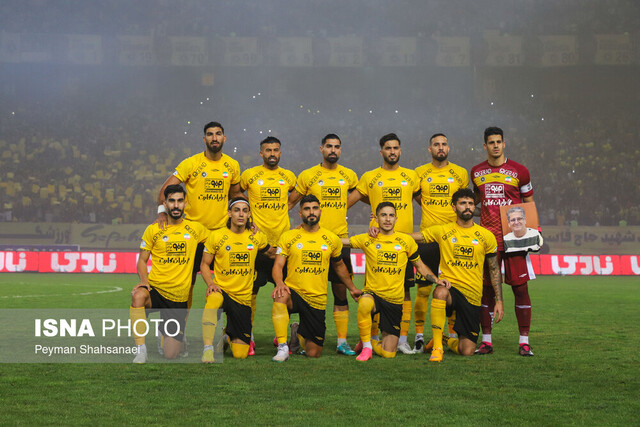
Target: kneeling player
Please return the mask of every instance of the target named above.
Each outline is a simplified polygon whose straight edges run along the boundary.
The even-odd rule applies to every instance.
[[[376,208],[376,218],[380,229],[376,237],[361,233],[342,242],[364,251],[366,259],[366,270],[364,294],[359,298],[357,315],[362,349],[357,361],[369,361],[374,351],[380,356],[386,358],[396,357],[403,309],[405,272],[409,260],[428,281],[444,285],[445,281],[436,280],[432,271],[419,259],[417,244],[407,234],[395,232],[394,227],[397,219],[395,205],[390,202],[380,202]],[[379,327],[382,332],[382,341],[372,336],[373,315],[380,313],[380,322]]]
[[[433,294],[430,313],[434,343],[430,361],[439,362],[443,360],[443,329],[446,318],[455,310],[456,318],[453,328],[460,338],[448,338],[447,345],[455,353],[467,356],[474,354],[480,328],[480,305],[482,290],[483,265],[486,259],[490,269],[491,281],[496,297],[494,317],[497,324],[504,316],[500,271],[496,257],[497,245],[495,237],[491,232],[473,222],[473,215],[475,211],[474,194],[469,188],[457,190],[452,196],[452,205],[457,217],[456,221],[448,224],[433,226],[412,235],[418,242],[438,242],[440,249],[440,262],[441,276],[449,282],[450,286],[437,286]]]
[[[320,357],[322,352],[326,327],[325,318],[329,264],[333,266],[339,277],[349,290],[352,297],[357,300],[362,292],[355,287],[341,257],[343,246],[340,239],[333,233],[319,226],[321,210],[318,198],[313,195],[306,195],[301,199],[299,214],[303,223],[301,228],[287,231],[282,235],[278,244],[278,252],[272,273],[277,285],[272,294],[274,301],[272,309],[272,317],[279,350],[273,360],[280,363],[288,360],[289,352],[287,341],[287,333],[290,313],[299,313],[300,319],[298,334],[301,345],[309,357]],[[286,260],[287,276],[283,281],[283,270]]]
[[[271,257],[276,250],[270,251],[266,236],[262,232],[251,233],[251,213],[248,201],[242,197],[236,197],[230,201],[228,212],[229,218],[226,227],[213,231],[206,242],[201,267],[201,274],[207,286],[206,301],[202,322],[204,348],[201,362],[208,363],[214,362],[213,342],[218,318],[218,309],[222,308],[227,315],[226,335],[229,337],[231,350],[235,358],[245,359],[248,355],[252,328],[251,303],[256,256],[265,256],[268,250]],[[214,279],[209,268],[214,260]]]
[[[132,289],[132,301],[130,311],[131,322],[134,327],[134,339],[139,348],[133,363],[146,363],[147,353],[141,320],[145,319],[148,312],[160,310],[167,335],[163,341],[163,355],[168,359],[176,358],[182,346],[193,265],[197,245],[208,237],[208,230],[200,223],[183,219],[185,204],[185,190],[179,185],[169,185],[164,189],[165,203],[168,215],[168,223],[162,230],[157,223],[148,226],[143,234],[137,268],[140,283]],[[150,254],[153,261],[150,273],[146,270]],[[177,322],[179,330],[172,328]]]

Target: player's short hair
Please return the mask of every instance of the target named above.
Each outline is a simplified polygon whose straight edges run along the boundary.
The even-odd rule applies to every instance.
[[[268,136],[260,142],[261,149],[264,144],[276,143],[279,145],[281,145],[281,141],[277,138],[273,136]]]
[[[509,220],[510,214],[520,211],[524,220],[525,218],[526,220],[525,211],[522,207],[518,206],[515,206],[507,210],[506,214],[507,218],[507,220]]]
[[[327,140],[330,139],[337,139],[340,143],[341,145],[341,140],[339,136],[335,134],[331,133],[329,134],[328,134],[322,139],[321,144],[323,146],[325,145]]]
[[[499,135],[503,138],[504,138],[502,129],[498,127],[487,127],[484,131],[484,142],[486,143],[488,139],[489,136],[495,135]]]
[[[375,211],[376,217],[382,209],[386,207],[391,207],[396,211],[395,205],[391,202],[387,201],[385,201],[378,204]]]
[[[204,133],[206,134],[207,129],[217,127],[221,129],[223,134],[224,134],[224,129],[222,125],[218,122],[213,121],[208,123],[204,126]]]
[[[179,184],[171,184],[173,185],[168,185],[164,190],[164,194],[165,200],[166,200],[169,194],[180,193],[182,193],[186,198],[186,192],[184,188]]]
[[[448,139],[446,135],[443,133],[434,133],[429,139],[429,146],[432,143],[434,138],[442,136],[443,137]]]
[[[238,202],[244,202],[248,205],[249,209],[249,211],[251,210],[249,202],[246,198],[242,196],[237,196],[239,197],[235,197],[230,200],[228,206],[228,210],[230,211],[233,205]],[[249,230],[250,229],[252,228],[253,224],[251,217],[246,221],[245,225],[245,229]],[[226,225],[229,230],[231,226],[231,218],[228,218]]]
[[[383,148],[386,142],[392,140],[397,140],[400,146],[401,142],[398,136],[394,133],[390,133],[381,137],[379,141],[380,148]]]
[[[303,205],[307,203],[311,203],[315,202],[319,204],[320,204],[320,202],[318,198],[314,195],[313,194],[309,194],[304,196],[303,196],[299,204],[299,205],[301,209]]]
[[[461,188],[456,191],[452,196],[452,202],[451,200],[452,205],[455,205],[459,199],[464,198],[470,198],[475,200],[475,196],[473,191],[471,189],[467,188]]]

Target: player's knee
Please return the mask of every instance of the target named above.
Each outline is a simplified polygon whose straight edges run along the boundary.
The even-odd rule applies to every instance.
[[[321,356],[322,352],[322,347],[318,346],[311,346],[307,345],[305,351],[307,357],[315,358],[319,358]]]
[[[374,302],[373,298],[367,295],[364,295],[359,299],[358,304],[358,313],[367,314],[371,313],[373,310],[374,306]]]
[[[460,355],[465,356],[473,356],[475,352],[475,347],[463,347],[459,346],[458,349]]]
[[[223,303],[224,299],[222,293],[218,292],[214,292],[207,296],[206,301],[205,309],[217,309],[221,307]]]
[[[247,358],[249,350],[249,345],[244,343],[233,343],[232,341],[231,345],[230,345],[233,357],[237,359],[243,359]]]
[[[136,290],[132,296],[132,302],[131,306],[134,307],[144,307],[146,304],[146,302],[150,297],[149,291],[145,288],[141,287],[136,289]]]
[[[436,299],[444,300],[446,301],[449,294],[449,292],[447,288],[443,286],[437,286],[433,292],[433,298]]]

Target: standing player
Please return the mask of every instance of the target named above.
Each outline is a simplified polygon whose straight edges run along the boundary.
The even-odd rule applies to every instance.
[[[321,214],[320,201],[313,195],[308,195],[301,198],[299,214],[303,223],[301,227],[286,232],[282,235],[278,244],[277,254],[272,274],[276,284],[273,295],[272,317],[278,345],[277,353],[272,359],[277,362],[285,362],[289,356],[289,348],[286,341],[290,313],[299,313],[300,319],[297,336],[308,357],[320,357],[322,352],[326,327],[325,323],[328,271],[331,263],[341,281],[349,290],[352,297],[357,300],[362,292],[355,287],[341,258],[342,242],[335,234],[319,226]],[[287,278],[283,280],[283,270],[286,260]]]
[[[531,320],[531,303],[528,291],[528,280],[534,280],[535,276],[526,252],[505,253],[504,249],[500,215],[500,206],[533,201],[533,190],[528,169],[522,165],[506,158],[504,151],[506,144],[503,138],[503,130],[497,127],[490,127],[484,130],[484,147],[489,159],[473,167],[471,173],[477,203],[481,204],[481,224],[492,232],[496,237],[498,245],[498,264],[504,261],[505,282],[511,286],[515,299],[515,311],[520,334],[519,341],[519,354],[523,356],[533,356],[528,338]],[[485,271],[482,305],[482,325],[483,335],[482,342],[476,354],[489,354],[493,352],[491,332],[494,301],[493,289],[490,285],[489,277]]]
[[[300,173],[296,187],[289,197],[289,208],[291,209],[304,195],[313,194],[320,200],[320,207],[322,211],[320,226],[332,231],[341,238],[348,237],[347,214],[347,196],[356,187],[358,179],[356,174],[350,169],[338,164],[341,152],[341,140],[336,134],[328,134],[322,140],[320,148],[323,158],[322,163]],[[356,355],[347,342],[349,311],[345,284],[340,279],[331,266],[329,272],[334,298],[333,314],[337,335],[337,352],[346,355]],[[349,248],[344,246],[341,257],[350,275],[353,273]]]
[[[452,197],[452,206],[457,218],[455,222],[433,226],[412,235],[417,241],[438,242],[441,255],[440,259],[441,277],[449,282],[449,286],[437,286],[432,299],[430,316],[434,343],[430,361],[441,362],[443,358],[443,329],[446,317],[455,310],[457,314],[454,326],[454,330],[460,338],[448,338],[447,343],[449,348],[455,353],[467,356],[474,354],[480,329],[480,303],[483,292],[482,278],[483,274],[483,266],[486,262],[491,279],[492,289],[495,296],[495,308],[494,317],[498,323],[504,315],[499,265],[497,261],[495,236],[489,231],[473,222],[473,215],[475,211],[474,192],[466,187],[455,192]]]
[[[263,165],[254,167],[243,172],[240,178],[241,191],[247,191],[251,209],[256,226],[266,234],[268,243],[272,246],[276,245],[281,235],[291,227],[288,214],[288,199],[290,191],[295,187],[296,177],[291,171],[278,167],[281,155],[281,141],[273,136],[269,136],[260,142],[260,155],[263,160]],[[253,287],[251,304],[252,310],[252,321],[255,314],[258,290],[268,282],[275,283],[271,274],[273,267],[273,259],[261,258],[256,261],[256,276]],[[255,355],[255,343],[252,338],[250,346],[249,355]]]
[[[421,191],[416,200],[421,206],[421,219],[420,230],[423,231],[430,226],[446,224],[456,220],[456,214],[451,208],[451,197],[459,188],[469,188],[468,170],[448,161],[449,148],[448,139],[443,133],[435,133],[429,140],[428,150],[432,158],[431,163],[420,166],[415,170],[419,178]],[[420,274],[416,274],[415,280],[417,288],[414,319],[416,335],[415,339],[414,352],[423,352],[432,346],[432,341],[425,347],[423,335],[429,296],[433,287]],[[418,245],[421,259],[433,272],[437,273],[440,260],[439,246],[437,242]],[[454,318],[449,320],[449,334],[455,334],[452,329]]]
[[[227,315],[226,333],[231,341],[230,345],[234,358],[244,359],[248,356],[252,325],[251,300],[256,259],[261,254],[265,254],[270,248],[263,232],[251,233],[251,213],[249,203],[245,198],[238,197],[231,200],[229,204],[227,225],[223,228],[213,231],[206,241],[201,266],[201,274],[207,286],[205,307],[202,318],[204,347],[202,359],[203,363],[212,363],[214,359],[213,343],[217,320],[217,311],[221,307]],[[214,264],[214,277],[212,277],[210,266]]]
[[[198,244],[205,241],[209,233],[203,224],[182,218],[185,207],[185,190],[179,185],[169,185],[163,191],[163,205],[168,215],[168,222],[162,229],[157,222],[148,226],[143,234],[137,268],[139,283],[132,290],[132,299],[130,315],[132,326],[137,321],[146,319],[146,312],[162,310],[161,317],[165,323],[171,319],[177,321],[180,326],[180,331],[175,331],[178,335],[165,337],[163,344],[163,355],[170,360],[176,358],[182,346],[187,312],[187,306],[191,285],[191,274]],[[138,353],[133,363],[146,363],[147,353],[144,336],[134,332],[135,341],[138,346]],[[150,254],[154,257],[150,273],[146,270]]]
[[[420,260],[417,244],[407,234],[395,232],[394,227],[397,219],[395,205],[391,202],[380,202],[376,208],[376,219],[380,229],[375,238],[365,234],[355,235],[349,239],[343,239],[343,243],[364,251],[366,258],[366,275],[364,293],[358,300],[358,326],[363,349],[356,360],[361,361],[371,360],[373,351],[383,358],[393,358],[396,354],[402,316],[402,306],[404,298],[404,284],[405,270],[410,260],[424,278],[432,283],[437,281],[432,271]],[[382,332],[382,340],[372,339],[372,316],[380,313],[380,328]]]
[[[164,189],[169,185],[185,183],[188,203],[185,209],[185,217],[190,220],[199,222],[211,231],[225,226],[227,216],[226,211],[229,198],[240,196],[240,168],[238,162],[222,152],[226,138],[222,125],[216,121],[205,124],[203,140],[205,144],[205,151],[190,157],[182,161],[171,176],[166,180],[161,189],[158,198],[158,216],[156,221],[162,228],[167,221],[167,213],[163,206],[164,198]],[[198,248],[192,276],[192,287],[195,282],[200,265],[204,247],[202,243]],[[189,306],[191,305],[192,289],[189,295]]]
[[[384,201],[392,202],[396,208],[397,216],[396,230],[405,233],[413,233],[413,211],[412,200],[420,190],[420,183],[415,171],[399,166],[401,151],[400,140],[396,134],[390,133],[382,137],[379,142],[383,165],[378,168],[363,174],[356,188],[348,197],[348,208],[360,200],[369,200],[374,216],[378,204]],[[414,286],[414,275],[413,268],[407,268],[405,272],[405,295],[403,304],[401,328],[398,346],[398,350],[405,354],[413,354],[413,350],[407,342],[407,336],[410,323],[412,306],[410,295],[410,288]]]

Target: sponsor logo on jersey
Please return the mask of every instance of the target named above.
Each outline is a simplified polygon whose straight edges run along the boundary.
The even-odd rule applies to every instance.
[[[187,246],[186,242],[168,242],[165,244],[166,254],[169,256],[185,256],[186,254],[186,250]]]
[[[435,183],[429,185],[429,195],[432,197],[441,198],[448,197],[450,188],[449,184],[441,183]]]
[[[249,265],[250,257],[249,253],[244,251],[240,252],[229,252],[229,265],[232,267],[247,266]]]
[[[378,251],[377,254],[377,264],[380,265],[396,265],[399,257],[398,253],[390,251]]]
[[[265,188],[260,188],[260,196],[262,201],[273,200],[279,200],[281,195],[281,189],[276,187],[263,187]]]
[[[471,260],[473,259],[474,250],[473,246],[459,244],[455,244],[453,250],[453,252],[454,258],[458,259]]]
[[[322,253],[319,251],[307,250],[303,250],[302,253],[302,264],[305,265],[321,265],[322,259]]]
[[[505,193],[504,184],[500,183],[491,183],[484,185],[484,189],[485,197],[493,199],[500,198],[505,198]]]
[[[400,200],[402,193],[402,189],[399,187],[387,187],[382,189],[382,196],[384,201],[393,200]]]
[[[335,200],[339,199],[341,195],[341,191],[340,187],[334,186],[323,186],[321,192],[321,198],[324,200]]]
[[[224,182],[222,179],[212,178],[206,178],[205,181],[205,192],[208,193],[219,193],[223,192],[224,186]]]

